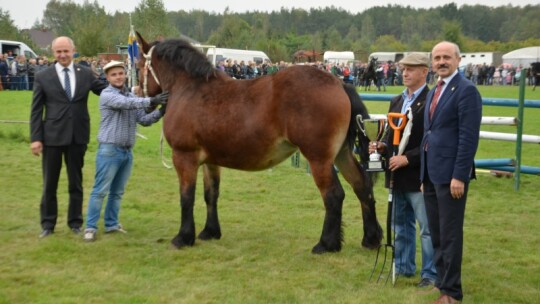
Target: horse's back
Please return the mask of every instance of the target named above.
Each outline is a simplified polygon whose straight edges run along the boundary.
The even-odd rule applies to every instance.
[[[274,85],[282,110],[279,114],[285,119],[284,123],[287,127],[287,135],[290,141],[301,148],[306,145],[305,154],[309,148],[319,144],[312,142],[315,138],[322,144],[329,144],[337,139],[342,142],[349,125],[350,119],[351,103],[343,88],[342,82],[330,73],[310,66],[294,66],[286,69],[276,74]]]
[[[325,158],[330,158],[335,155],[344,140],[350,120],[350,102],[339,79],[327,72],[306,66],[294,66],[282,70],[274,74],[251,80],[233,80],[220,78],[209,81],[207,85],[197,87],[197,91],[183,95],[191,98],[180,97],[180,101],[173,100],[169,106],[172,113],[165,118],[166,135],[173,149],[186,150],[200,150],[202,162],[212,163],[221,166],[245,170],[259,170],[271,167],[284,160],[299,148],[305,155],[310,153]],[[172,105],[174,101],[180,103]]]

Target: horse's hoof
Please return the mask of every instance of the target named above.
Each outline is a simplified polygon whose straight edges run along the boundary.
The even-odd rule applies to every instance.
[[[203,232],[202,230],[198,236],[198,238],[201,240],[208,240],[215,239],[219,240],[221,237],[221,232],[219,231],[211,231],[208,229],[204,229]]]
[[[319,242],[318,244],[313,247],[312,252],[314,254],[323,254],[329,252],[338,252],[342,249],[340,248],[331,249],[327,248]]]
[[[365,238],[362,241],[362,247],[366,248],[371,250],[379,248],[381,245],[381,244],[380,240],[372,241],[370,241]]]
[[[187,246],[193,246],[194,244],[194,240],[190,242],[186,242],[180,235],[176,235],[171,241],[171,244],[178,249],[180,249]]]

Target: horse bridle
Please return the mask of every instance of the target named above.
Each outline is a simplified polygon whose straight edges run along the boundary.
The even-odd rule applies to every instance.
[[[152,46],[147,54],[143,52],[144,53],[142,53],[145,59],[144,71],[143,76],[144,74],[143,88],[143,92],[145,97],[148,97],[148,71],[150,71],[152,75],[158,86],[161,86],[156,74],[152,66],[151,62],[152,54],[155,46],[156,45]]]

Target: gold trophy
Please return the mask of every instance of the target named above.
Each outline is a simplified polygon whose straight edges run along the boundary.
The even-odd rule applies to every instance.
[[[386,128],[386,119],[363,119],[359,114],[357,120],[359,128],[363,133],[370,141],[370,145],[380,141],[383,136],[384,132]],[[369,157],[368,165],[366,170],[372,172],[380,172],[385,170],[385,165],[381,155],[376,149],[375,152],[371,153]]]

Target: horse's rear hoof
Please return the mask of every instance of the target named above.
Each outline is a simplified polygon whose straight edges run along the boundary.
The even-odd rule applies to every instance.
[[[361,242],[362,247],[369,249],[376,249],[380,247],[381,246],[382,236],[380,237],[378,237],[371,240],[365,237],[363,238],[362,243]]]
[[[219,231],[211,231],[210,229],[206,229],[206,227],[203,231],[202,230],[198,236],[198,238],[201,240],[210,240],[215,239],[219,240],[221,237],[221,232]]]
[[[371,250],[376,249],[380,247],[380,242],[376,243],[371,243],[362,241],[362,247],[367,248],[365,249],[369,249]]]
[[[178,249],[180,249],[187,246],[192,246],[194,245],[194,241],[193,239],[190,243],[185,240],[179,235],[177,235],[171,240],[171,244]]]
[[[337,248],[331,249],[327,248],[319,242],[318,244],[313,247],[312,252],[314,254],[323,254],[329,252],[338,252],[342,249],[341,248]]]

